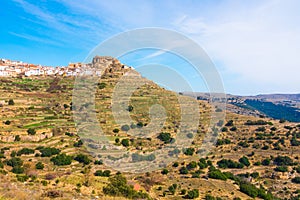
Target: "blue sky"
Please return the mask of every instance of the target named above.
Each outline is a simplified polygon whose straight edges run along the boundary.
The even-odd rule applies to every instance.
[[[42,0],[38,1],[30,0],[5,0],[1,2],[0,12],[1,22],[0,37],[0,57],[51,66],[64,65],[70,62],[82,61],[95,46],[113,35],[136,28],[151,27],[157,27],[166,28],[177,31],[196,41],[208,54],[216,66],[223,80],[225,92],[236,94],[285,93],[300,93],[300,61],[299,57],[300,47],[300,1],[292,0],[281,1],[277,0],[269,1],[260,0],[254,1],[223,1],[219,0],[213,1],[154,1],[119,1],[113,0],[109,1],[87,0]],[[149,51],[141,53],[121,58],[127,64],[136,66],[158,61],[162,64],[168,64],[188,79],[194,90],[205,90],[203,80],[189,72],[180,69],[180,61],[161,61],[172,58],[168,55]],[[146,57],[148,53],[149,60],[138,59],[138,56]]]

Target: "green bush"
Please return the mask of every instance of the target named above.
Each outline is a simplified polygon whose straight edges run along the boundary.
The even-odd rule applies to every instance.
[[[80,163],[84,163],[82,164],[87,165],[92,161],[87,157],[89,156],[82,154],[77,155],[74,159],[75,160],[79,162]]]
[[[168,172],[168,169],[163,169],[161,172],[161,174],[165,175],[168,174],[169,170]]]
[[[215,179],[224,180],[224,181],[227,180],[227,176],[219,170],[214,168],[211,168],[208,173],[208,177],[211,178]]]
[[[250,166],[250,163],[247,157],[243,156],[243,157],[239,159],[239,162],[244,165],[248,167]]]
[[[48,147],[44,147],[46,148],[42,148],[38,150],[41,152],[41,157],[50,157],[54,155],[56,155],[60,153],[60,150],[56,148]]]
[[[103,188],[103,193],[106,195],[118,197],[124,197],[130,199],[150,199],[148,194],[144,193],[140,191],[135,191],[132,186],[127,185],[127,181],[125,177],[120,174],[118,174],[114,176],[109,178],[109,184]]]
[[[121,143],[124,147],[128,147],[130,145],[129,140],[130,139],[122,139]]]
[[[31,135],[35,135],[36,133],[35,129],[31,128],[30,127],[27,131],[28,134]]]
[[[270,161],[271,162],[269,158],[264,159],[261,163],[261,164],[265,166],[266,166],[270,165]]]
[[[130,130],[130,127],[127,125],[123,125],[121,128],[121,130],[126,132]]]
[[[287,166],[277,166],[274,170],[278,172],[287,172],[288,170]]]
[[[186,194],[185,198],[190,199],[195,199],[199,197],[199,190],[198,189],[195,189],[188,191],[187,196]]]
[[[229,120],[225,125],[226,126],[233,126],[234,124],[233,125],[233,120]]]
[[[108,177],[110,176],[111,172],[110,170],[106,170],[102,171],[103,170],[97,170],[94,174],[95,176]]]
[[[15,166],[12,168],[12,172],[16,174],[20,174],[24,173],[24,168],[20,166]]]
[[[42,162],[38,162],[37,164],[36,162],[36,166],[35,164],[36,169],[40,169],[40,170],[44,169],[44,164]]]
[[[291,180],[293,183],[300,184],[300,177],[296,177]]]
[[[194,154],[195,150],[194,148],[188,148],[184,149],[184,154],[187,155],[192,156]]]
[[[15,105],[15,103],[13,99],[9,99],[8,104],[9,105]]]
[[[230,168],[239,168],[239,169],[244,167],[245,166],[241,163],[236,162],[229,159],[223,159],[217,162],[217,163],[220,168],[225,168],[223,169]]]
[[[290,157],[286,156],[277,156],[274,160],[274,164],[275,164],[279,166],[287,165],[288,166],[292,166],[294,164],[292,159]]]
[[[185,167],[181,167],[179,171],[181,175],[182,174],[188,174],[188,169]]]
[[[51,161],[55,164],[53,165],[61,166],[65,165],[69,165],[71,164],[73,159],[72,156],[69,156],[65,154],[60,154],[50,159],[50,161]]]
[[[73,146],[76,147],[81,147],[83,144],[82,140],[78,140],[80,141],[74,143]]]
[[[14,141],[16,142],[21,140],[20,136],[18,135],[16,135]]]
[[[24,182],[28,180],[30,178],[26,175],[17,175],[17,180],[21,182]]]
[[[20,158],[14,157],[12,158],[11,159],[6,161],[7,165],[12,167],[21,166],[23,165],[23,162]]]
[[[172,138],[171,139],[171,134],[170,133],[162,132],[157,136],[159,137],[156,137],[165,143],[165,144],[170,143]]]
[[[32,149],[26,148],[24,148],[22,149],[17,152],[17,156],[22,156],[20,155],[26,154],[24,155],[34,154],[34,150]]]

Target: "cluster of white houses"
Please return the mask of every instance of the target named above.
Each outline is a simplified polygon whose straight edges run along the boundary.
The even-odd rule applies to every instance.
[[[123,68],[127,69],[128,68],[132,68],[122,64],[116,59],[109,56],[95,56],[92,61],[92,63],[85,64],[81,63],[71,63],[67,66],[61,67],[54,67],[37,65],[25,63],[21,61],[13,61],[6,59],[0,59],[0,77],[7,77],[28,76],[26,77],[33,76],[49,76],[53,75],[72,76],[76,76],[79,74],[86,74],[101,75],[102,67],[112,64],[117,64]]]
[[[75,76],[79,73],[82,66],[82,64],[80,63],[71,63],[66,67],[55,67],[36,65],[32,64],[24,63],[21,61],[13,61],[5,59],[0,59],[0,77],[6,77],[27,76],[45,76],[58,75]]]

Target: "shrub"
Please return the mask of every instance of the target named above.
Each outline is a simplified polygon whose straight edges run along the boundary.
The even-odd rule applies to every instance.
[[[227,176],[219,170],[214,168],[212,169],[210,169],[208,173],[208,177],[211,178],[215,179],[224,180],[224,181],[227,180]]]
[[[248,167],[250,166],[250,163],[247,157],[243,156],[243,157],[239,159],[239,162],[244,165]]]
[[[105,195],[114,196],[121,196],[130,199],[149,199],[149,195],[140,191],[135,191],[132,186],[127,185],[127,181],[125,177],[120,174],[118,174],[114,176],[109,178],[109,184],[103,188],[103,192]]]
[[[241,183],[240,186],[240,191],[246,194],[251,197],[256,198],[258,195],[258,190],[254,185],[245,183]]]
[[[205,196],[205,200],[216,200],[216,198],[211,195],[207,194]]]
[[[161,172],[161,174],[165,175],[168,174],[169,170],[168,172],[168,169],[163,169]]]
[[[225,139],[221,140],[223,139],[218,139],[216,143],[217,146],[220,146],[225,144],[229,144],[232,142],[228,139]]]
[[[129,125],[123,125],[121,128],[121,130],[126,132],[130,130],[130,129]]]
[[[100,89],[104,89],[106,87],[106,83],[102,82],[100,83],[98,83],[98,88]]]
[[[244,148],[248,148],[250,145],[245,141],[241,141],[237,144],[240,146]]]
[[[9,99],[8,104],[9,105],[15,105],[15,103],[13,99]]]
[[[116,129],[113,129],[114,134],[115,133],[119,133],[119,129],[118,128],[114,128]]]
[[[266,128],[264,127],[258,127],[256,130],[256,131],[261,132],[265,132],[266,130]]]
[[[40,170],[44,169],[44,164],[42,162],[38,162],[37,164],[36,162],[36,166],[35,164],[36,169],[40,169]]]
[[[287,166],[277,166],[274,170],[278,172],[287,172],[288,170]]]
[[[124,147],[128,147],[130,145],[129,140],[130,139],[122,139],[121,143]]]
[[[244,166],[243,164],[233,161],[229,159],[223,159],[217,162],[217,163],[220,168],[225,168],[223,169],[230,168],[243,168]]]
[[[229,120],[225,125],[226,126],[233,126],[233,120]]]
[[[39,149],[40,153],[41,151],[41,157],[50,157],[54,155],[56,155],[60,153],[60,150],[56,148],[48,147],[44,148]]]
[[[156,137],[165,143],[165,144],[170,143],[172,138],[171,139],[171,134],[170,133],[162,132],[157,136],[159,137]]]
[[[201,158],[199,161],[198,165],[200,169],[203,169],[208,167],[208,164],[204,158]]]
[[[279,166],[287,165],[289,166],[293,165],[293,161],[290,157],[286,156],[277,156],[274,160],[274,164],[278,165]]]
[[[249,175],[254,178],[258,178],[259,177],[259,173],[258,172],[254,172]]]
[[[296,177],[291,180],[293,183],[300,184],[300,177]]]
[[[35,129],[31,128],[30,127],[27,131],[28,134],[31,135],[35,135],[36,133]]]
[[[172,185],[168,187],[169,192],[173,195],[175,194],[177,188],[177,184],[172,184]]]
[[[228,128],[226,127],[224,127],[220,130],[223,132],[227,132],[228,130]]]
[[[251,120],[246,120],[248,121],[244,124],[247,125],[267,125],[268,123],[266,121],[262,120],[253,121]]]
[[[16,157],[12,158],[6,162],[8,166],[14,167],[18,166],[22,166],[23,165],[23,161],[19,158]]]
[[[80,163],[84,163],[82,164],[87,165],[92,161],[87,157],[89,156],[82,154],[77,155],[74,159],[75,160],[79,162]]]
[[[230,128],[230,131],[236,131],[238,129],[234,126]]]
[[[181,175],[182,174],[188,174],[188,169],[185,167],[181,167],[179,171]]]
[[[187,166],[187,167],[189,170],[193,169],[197,167],[197,163],[195,161],[191,161]]]
[[[173,167],[178,167],[179,165],[178,161],[177,163],[176,161],[173,165]]]
[[[15,166],[12,168],[12,172],[16,174],[20,174],[24,173],[24,168],[20,166]]]
[[[195,150],[194,148],[188,148],[184,149],[184,154],[187,155],[192,156],[194,154]]]
[[[191,133],[189,133],[185,136],[188,136],[186,137],[190,139],[193,138],[193,134]]]
[[[265,166],[271,165],[270,164],[270,160],[271,159],[267,158],[265,159],[260,163]]]
[[[26,175],[17,175],[17,180],[21,182],[24,182],[28,180],[30,178]]]
[[[72,145],[75,147],[81,147],[83,144],[82,140],[80,140],[76,142]]]
[[[145,125],[141,122],[138,122],[136,126],[139,128],[141,128]]]
[[[134,108],[132,105],[129,105],[127,109],[129,112],[132,112]]]
[[[103,161],[101,160],[95,160],[94,163],[96,165],[102,165],[103,163]]]
[[[195,189],[188,191],[187,196],[186,194],[185,198],[190,199],[195,199],[199,197],[199,190],[198,189]]]
[[[18,135],[16,135],[14,141],[16,142],[21,140],[20,136]]]
[[[22,156],[20,155],[26,154],[24,155],[34,154],[34,150],[32,149],[26,148],[24,148],[22,149],[17,152],[17,156]]]
[[[72,162],[72,158],[73,160],[72,156],[69,156],[65,154],[60,154],[50,159],[50,161],[51,161],[55,164],[53,165],[61,166],[66,165],[70,165]]]
[[[3,123],[6,125],[10,125],[11,123],[12,122],[8,120]]]
[[[96,176],[109,177],[111,173],[111,171],[110,170],[106,170],[102,171],[103,170],[98,170],[93,174]]]

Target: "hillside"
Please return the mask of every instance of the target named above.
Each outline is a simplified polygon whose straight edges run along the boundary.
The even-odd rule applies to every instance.
[[[88,102],[79,108],[73,106],[72,101],[75,78],[60,76],[42,76],[26,78],[0,78],[0,106],[1,113],[0,128],[0,180],[0,199],[78,199],[212,199],[216,196],[220,199],[249,199],[257,197],[263,199],[299,199],[300,166],[299,162],[300,148],[300,124],[294,123],[227,112],[225,121],[220,121],[215,129],[221,130],[216,146],[208,155],[200,159],[197,154],[201,153],[201,145],[205,134],[209,129],[209,123],[212,107],[206,100],[198,100],[163,89],[151,81],[144,79],[132,69],[125,68],[120,62],[112,62],[103,73],[100,81],[95,84],[95,109]],[[200,113],[199,124],[196,129],[191,125],[186,128],[184,134],[194,140],[191,147],[177,150],[178,159],[160,169],[148,172],[130,171],[118,173],[118,167],[111,167],[105,163],[105,158],[95,152],[98,137],[88,138],[76,130],[89,122],[89,111],[94,109],[101,128],[111,146],[144,156],[124,158],[138,163],[144,159],[152,159],[151,153],[173,142],[180,131],[182,101],[187,108],[195,104],[199,105],[199,109],[189,111]],[[130,97],[128,109],[133,123],[120,126],[112,112],[113,93],[124,74],[132,74],[127,81],[135,85],[137,78],[142,81],[144,85],[139,85]],[[156,104],[163,105],[166,115],[162,129],[147,137],[135,137],[129,134],[129,130],[138,131],[140,127],[147,128],[151,123],[150,108]],[[83,109],[83,114],[79,116],[82,124],[75,124],[73,113]],[[101,146],[103,151],[108,148]]]
[[[227,94],[227,107],[230,111],[235,113],[260,117],[268,117],[280,120],[280,119],[285,120],[292,122],[300,122],[300,94],[264,94],[252,96],[242,96]],[[192,96],[198,99],[203,100],[209,101],[212,97],[209,93],[197,93],[183,92],[182,94],[189,96]]]

